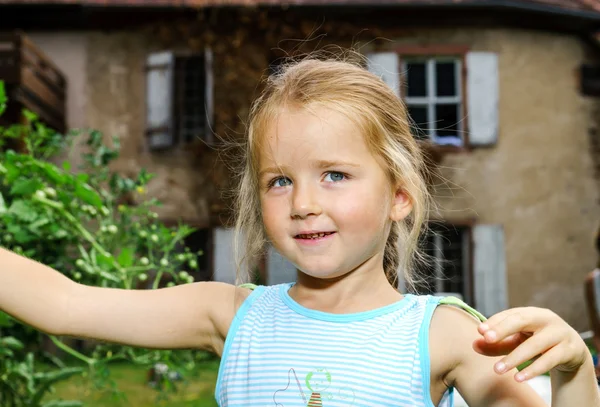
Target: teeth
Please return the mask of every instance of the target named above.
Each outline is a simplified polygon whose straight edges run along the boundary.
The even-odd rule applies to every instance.
[[[326,235],[328,235],[328,233],[314,233],[316,234],[304,235],[300,235],[301,238],[308,239],[314,239],[318,238],[323,237]]]

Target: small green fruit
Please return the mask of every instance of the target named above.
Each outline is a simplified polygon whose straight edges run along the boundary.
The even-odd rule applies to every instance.
[[[35,192],[35,196],[41,199],[45,199],[47,197],[45,192],[43,190],[39,190]]]
[[[47,196],[51,198],[55,198],[57,195],[56,191],[54,188],[48,187],[43,190]]]

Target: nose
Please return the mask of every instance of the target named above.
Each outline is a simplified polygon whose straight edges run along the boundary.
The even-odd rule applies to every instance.
[[[307,185],[300,185],[298,181],[294,186],[291,196],[291,217],[294,218],[304,219],[310,216],[316,216],[322,213],[322,209],[318,201],[318,194],[314,189]]]

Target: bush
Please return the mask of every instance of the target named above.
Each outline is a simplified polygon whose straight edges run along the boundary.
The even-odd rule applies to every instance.
[[[86,285],[129,289],[138,288],[157,289],[168,279],[168,285],[192,283],[193,279],[187,271],[197,267],[197,256],[203,254],[192,252],[184,246],[183,239],[194,230],[184,225],[169,228],[159,222],[153,208],[161,203],[148,199],[136,205],[128,204],[133,193],[142,196],[152,176],[142,170],[134,180],[112,172],[108,166],[119,156],[119,140],[113,137],[111,146],[105,145],[103,135],[96,131],[76,131],[67,136],[56,133],[41,123],[33,113],[24,111],[25,123],[0,128],[0,246],[53,267],[72,279]],[[116,396],[122,396],[109,379],[107,364],[115,360],[126,360],[149,367],[160,362],[181,373],[194,369],[196,353],[189,351],[160,351],[97,343],[87,351],[70,347],[61,338],[49,337],[57,346],[80,363],[74,367],[69,367],[56,357],[43,352],[39,344],[44,335],[19,323],[7,315],[0,313],[0,405],[5,407],[70,406],[82,405],[77,401],[44,401],[53,384],[75,375],[90,375],[99,387],[112,388]],[[68,160],[58,166],[48,160],[65,151],[73,139],[85,137],[88,151],[84,154],[84,167],[73,172]],[[6,99],[3,85],[0,81],[0,116],[5,109]],[[166,376],[164,386],[156,386],[164,392],[174,388]],[[41,369],[36,360],[51,364],[52,368]],[[16,144],[23,146],[18,152],[11,148]]]

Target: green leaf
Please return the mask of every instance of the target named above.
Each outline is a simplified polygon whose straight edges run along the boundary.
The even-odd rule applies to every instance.
[[[28,231],[27,229],[17,223],[9,223],[7,227],[7,231],[13,235],[15,241],[20,244],[27,243],[35,239],[35,236]]]
[[[57,184],[61,185],[65,183],[67,179],[66,175],[61,173],[58,168],[51,164],[42,162],[36,162],[35,165],[42,170],[43,173],[51,180]]]
[[[62,163],[62,167],[65,171],[69,172],[71,169],[71,163],[69,161],[65,161]]]
[[[121,266],[126,268],[132,266],[132,265],[134,261],[134,249],[130,247],[126,247],[124,248],[123,248],[117,259],[118,262]]]
[[[80,182],[85,183],[89,180],[89,174],[85,173],[80,173],[76,175],[76,180]]]
[[[13,163],[8,163],[7,161],[5,169],[7,170],[6,175],[6,180],[10,185],[16,179],[20,176],[22,170]]]
[[[38,116],[33,112],[27,109],[23,109],[23,114],[28,122],[33,122],[37,120],[38,118]]]
[[[75,186],[75,195],[85,202],[96,207],[97,209],[101,208],[103,203],[101,198],[96,191],[92,189],[89,185],[85,184],[86,183],[77,182]]]
[[[42,227],[51,222],[51,221],[49,218],[43,217],[30,224],[29,226],[30,228],[35,229]]]
[[[6,204],[3,197],[2,193],[0,191],[0,214],[2,214],[6,212],[7,211]]]
[[[3,327],[10,327],[14,325],[13,319],[7,314],[1,311],[0,312],[0,328]]]
[[[5,174],[7,173],[7,169],[1,164],[3,163],[0,163],[0,174]]]
[[[43,187],[43,183],[37,179],[21,179],[16,181],[11,189],[10,194],[15,195],[28,195],[32,194],[38,190]]]
[[[3,114],[6,109],[6,104],[7,100],[5,88],[4,83],[3,81],[0,81],[0,115]]]
[[[7,212],[13,214],[18,218],[24,221],[28,222],[32,222],[37,219],[38,216],[34,206],[28,201],[20,200],[14,200]]]
[[[22,342],[13,337],[3,337],[5,338],[0,338],[0,346],[3,347],[9,348],[15,350],[20,350],[24,348],[24,346]]]
[[[84,370],[83,368],[66,368],[54,371],[40,375],[39,373],[34,376],[40,379],[42,383],[38,388],[34,395],[32,399],[31,405],[35,406],[39,404],[50,386],[58,382],[63,381],[77,374],[81,374]],[[61,404],[54,404],[54,406],[61,406]],[[61,402],[67,402],[65,401],[58,401]],[[62,406],[65,407],[64,403]],[[47,405],[47,403],[43,405]]]

